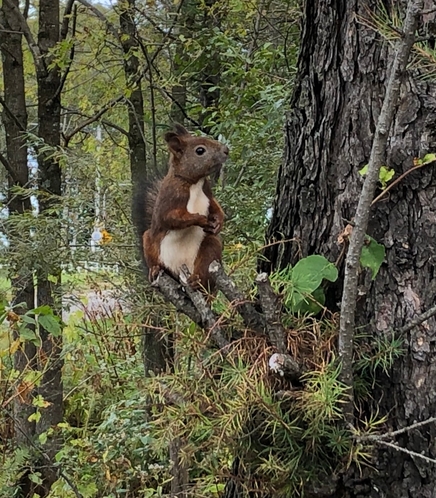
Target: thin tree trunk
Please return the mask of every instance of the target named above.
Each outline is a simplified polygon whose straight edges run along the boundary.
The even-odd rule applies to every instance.
[[[38,97],[38,135],[51,150],[47,152],[40,152],[38,156],[39,209],[41,219],[50,226],[50,239],[46,241],[46,264],[37,271],[37,305],[50,305],[56,314],[61,312],[60,295],[61,274],[58,248],[61,238],[61,210],[59,204],[61,196],[61,169],[55,153],[60,144],[60,87],[61,81],[59,68],[55,65],[49,69],[51,58],[49,52],[59,40],[59,0],[41,0],[39,6],[38,45],[43,58],[43,63],[37,71]],[[40,434],[57,425],[63,418],[62,355],[62,337],[55,337],[42,327],[40,327],[42,344],[39,356],[39,367],[43,374],[38,393],[50,404],[42,410],[42,415],[36,427],[36,433]],[[45,459],[42,463],[43,488],[40,492],[48,494],[51,486],[57,478],[56,470]],[[52,462],[60,447],[60,442],[56,434],[47,441],[44,450]],[[53,214],[53,210],[58,210],[58,214]]]
[[[124,68],[127,87],[130,88],[130,96],[127,100],[127,109],[129,121],[129,130],[128,137],[129,141],[130,163],[132,183],[135,185],[145,180],[147,175],[146,154],[146,146],[144,132],[144,107],[141,82],[134,83],[137,79],[140,68],[139,61],[136,53],[139,49],[139,45],[137,37],[135,21],[135,0],[128,0],[127,3],[120,3],[121,12],[120,14],[121,42],[124,54]]]
[[[27,114],[25,98],[25,90],[22,45],[22,36],[19,32],[20,26],[10,7],[5,2],[0,10],[1,22],[4,31],[0,34],[1,51],[3,58],[4,108],[2,114],[2,119],[6,136],[7,161],[12,171],[8,176],[8,194],[9,222],[16,216],[31,211],[31,206],[29,196],[13,192],[12,188],[16,186],[28,186],[29,180],[29,171],[27,161],[28,151],[24,132],[27,128]],[[24,266],[20,254],[13,253],[17,246],[16,242],[23,237],[23,233],[17,233],[10,224],[8,234],[10,257],[9,275],[11,279],[13,293],[12,306],[23,302],[25,307],[13,308],[18,314],[26,312],[34,307],[34,292],[32,268],[32,262]],[[14,400],[13,415],[15,438],[18,444],[28,445],[34,436],[35,422],[29,421],[29,417],[35,410],[31,403],[31,396],[26,397],[16,396]],[[36,369],[36,347],[31,341],[25,341],[14,355],[14,368],[21,374],[15,389],[21,389],[20,379],[27,369]],[[18,7],[19,1],[13,3]]]
[[[120,39],[125,57],[124,68],[127,87],[131,89],[130,97],[126,102],[129,120],[129,128],[128,132],[131,176],[133,188],[137,196],[145,197],[148,175],[145,138],[144,133],[144,106],[141,81],[134,83],[137,79],[140,68],[139,61],[135,52],[139,50],[140,46],[137,36],[135,21],[135,0],[128,0],[127,4],[120,4],[120,19],[121,35]],[[150,371],[157,373],[167,370],[168,354],[166,340],[156,328],[145,328],[142,341],[144,368],[147,376]],[[138,227],[143,227],[144,221],[137,220]],[[132,217],[135,218],[135,208],[132,213]],[[143,237],[141,232],[138,237]],[[149,67],[150,72],[153,67]]]
[[[306,2],[297,79],[286,124],[286,145],[284,162],[280,170],[273,217],[268,232],[269,240],[294,239],[293,243],[270,245],[265,254],[271,262],[261,265],[268,269],[281,268],[308,254],[323,254],[332,261],[343,263],[344,249],[337,238],[354,216],[363,181],[358,172],[368,162],[377,119],[380,112],[392,53],[391,47],[364,19],[378,11],[379,3],[372,0],[336,0],[332,2]],[[383,337],[432,305],[436,294],[435,271],[436,250],[434,224],[436,217],[436,169],[430,166],[408,176],[372,207],[367,233],[386,246],[386,261],[374,282],[366,271],[361,272],[356,321],[373,337]],[[367,414],[387,415],[390,428],[394,430],[428,418],[436,411],[436,367],[433,361],[435,348],[432,336],[436,330],[436,322],[434,318],[410,332],[405,345],[407,353],[396,362],[390,376],[379,379],[379,387],[373,391]],[[395,169],[396,177],[412,167],[414,159],[436,150],[436,112],[435,108],[436,86],[433,80],[420,77],[419,70],[411,70],[403,76],[399,100],[385,157],[385,165]],[[376,451],[371,466],[349,475],[332,496],[354,497],[377,496],[392,498],[411,496],[434,497],[435,468],[403,453],[382,447]],[[404,448],[433,457],[434,424],[401,435],[397,440]],[[340,282],[327,298],[333,307],[340,300],[341,290]],[[404,3],[394,2],[393,8],[399,9]]]

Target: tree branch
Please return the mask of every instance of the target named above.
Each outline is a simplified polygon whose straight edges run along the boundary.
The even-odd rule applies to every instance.
[[[32,54],[37,71],[44,75],[46,72],[46,67],[39,46],[36,42],[32,34],[25,18],[18,7],[10,0],[4,0],[4,1],[12,11],[20,24],[22,31],[27,42],[30,50]]]
[[[256,282],[259,292],[261,306],[266,319],[266,326],[272,345],[276,348],[278,353],[287,353],[288,347],[287,349],[286,332],[281,321],[281,303],[278,297],[274,292],[270,284],[267,273],[261,273],[256,277]]]
[[[400,88],[401,75],[406,68],[410,52],[414,42],[418,19],[424,0],[409,0],[403,30],[404,36],[397,43],[383,104],[378,121],[373,142],[367,173],[357,207],[354,226],[346,259],[343,295],[341,305],[340,329],[339,334],[339,358],[342,364],[341,380],[349,389],[349,396],[344,408],[346,419],[350,422],[353,418],[353,372],[352,368],[355,318],[360,254],[364,243],[367,228],[371,205],[379,177],[379,172],[385,155],[389,133],[395,110]]]
[[[303,370],[296,360],[295,360],[288,354],[274,353],[269,360],[269,364],[270,370],[274,373],[278,374],[282,377],[286,377],[292,380],[299,380],[303,372]]]
[[[66,68],[61,78],[61,80],[56,92],[50,101],[54,100],[59,96],[63,89],[67,78],[73,63],[75,52],[75,46],[74,41],[71,47],[70,52],[68,63]],[[76,33],[77,15],[77,6],[74,6],[73,22],[72,31],[72,37],[74,37]],[[61,36],[61,40],[63,39]]]
[[[16,174],[11,165],[5,156],[0,152],[0,161],[3,165],[14,182],[19,185],[22,186],[19,181],[18,176],[17,178]]]
[[[0,96],[0,103],[10,118],[14,121],[17,126],[23,133],[27,132],[26,128],[20,122],[15,115],[9,108],[4,99]]]
[[[67,146],[72,137],[83,129],[83,128],[97,120],[117,103],[121,102],[125,98],[124,94],[112,100],[104,106],[93,116],[80,125],[68,135],[64,136],[65,144]],[[174,28],[177,23],[180,10],[183,4],[184,0],[180,0],[174,20],[162,42],[161,46],[157,48],[150,59],[150,65],[152,65],[154,61],[165,46],[165,42],[171,35]],[[137,85],[141,80],[150,68],[148,64],[144,69],[132,83],[132,86]],[[107,20],[103,14],[98,9],[92,10],[99,18],[106,22]],[[93,7],[85,0],[80,0],[81,4],[87,7]],[[119,40],[118,32],[116,38]],[[112,29],[115,29],[112,24],[111,23]],[[7,1],[11,0],[4,0]]]
[[[413,328],[421,324],[430,318],[436,315],[436,305],[429,309],[425,312],[419,315],[413,319],[407,324],[398,330],[397,330],[396,334],[400,335],[400,336],[406,333],[412,329]]]
[[[91,4],[85,0],[77,0],[77,2],[81,4],[87,8],[98,18],[103,22],[105,23],[108,30],[118,41],[120,38],[119,33],[117,29],[107,18],[101,11]]]
[[[68,34],[69,23],[72,11],[73,3],[74,5],[75,0],[68,0],[65,6],[61,29],[60,34],[60,40],[65,40]]]
[[[217,287],[226,297],[238,311],[247,327],[259,333],[264,334],[266,325],[264,317],[259,313],[256,310],[250,301],[237,289],[236,285],[225,272],[223,268],[218,261],[213,261],[209,267],[209,271],[215,282]]]
[[[191,301],[182,290],[182,286],[175,280],[163,271],[161,271],[156,279],[152,283],[151,285],[159,290],[166,300],[173,304],[177,310],[183,313],[187,316],[194,322],[201,327],[203,326],[202,318],[200,314],[194,306]]]
[[[375,204],[376,203],[387,194],[390,190],[407,176],[414,171],[434,162],[436,161],[432,161],[427,163],[421,164],[414,166],[402,174],[385,188],[371,203],[371,206]]]
[[[224,336],[218,323],[218,319],[212,311],[201,292],[193,290],[188,281],[190,275],[189,271],[185,265],[183,264],[180,278],[185,287],[185,291],[200,314],[204,328],[207,328],[213,341],[221,349],[224,354],[227,354],[230,343]]]
[[[370,440],[378,441],[386,439],[390,439],[402,434],[421,427],[428,424],[436,422],[436,417],[432,417],[425,420],[411,425],[395,431],[389,432],[385,434],[373,434],[365,435],[356,439],[360,441],[372,441]]]
[[[84,128],[90,124],[96,121],[104,114],[112,108],[118,103],[125,99],[123,94],[118,97],[113,99],[102,108],[96,113],[76,127],[73,131],[66,135],[64,135],[64,146],[67,147],[69,143],[73,136],[80,132]]]
[[[419,458],[426,461],[430,463],[436,464],[436,460],[421,454],[405,448],[399,446],[393,443],[388,442],[383,440],[377,440],[376,443],[385,446],[392,448],[396,450],[407,454],[413,457]]]

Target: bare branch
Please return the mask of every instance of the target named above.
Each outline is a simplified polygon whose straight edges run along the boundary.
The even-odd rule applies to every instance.
[[[82,130],[87,126],[93,123],[99,119],[103,115],[116,105],[118,103],[124,100],[124,95],[120,95],[120,96],[112,100],[103,107],[96,113],[76,127],[73,131],[68,134],[64,136],[64,144],[66,148],[72,138],[72,137],[78,133]]]
[[[156,279],[152,284],[152,286],[158,289],[167,301],[171,302],[175,306],[177,310],[185,314],[193,321],[200,326],[203,326],[202,318],[200,314],[193,305],[190,300],[182,290],[182,286],[171,277],[163,271],[161,271]]]
[[[185,290],[195,307],[201,315],[203,326],[208,329],[211,337],[217,345],[225,354],[228,350],[229,342],[224,336],[218,324],[218,319],[212,311],[201,292],[193,290],[188,281],[190,274],[188,269],[183,264],[180,278],[185,287]]]
[[[17,177],[15,172],[11,165],[5,156],[0,152],[0,161],[3,165],[14,182],[19,185],[22,186],[19,181],[18,177]]]
[[[378,440],[390,439],[402,434],[432,423],[436,422],[436,417],[432,417],[425,420],[411,425],[395,431],[389,432],[385,434],[373,434],[365,435],[357,439],[362,441],[369,440],[380,441]]]
[[[58,87],[54,95],[51,99],[52,102],[59,96],[63,89],[74,59],[75,53],[75,45],[73,41],[70,51],[68,63],[64,72],[62,76]],[[73,21],[72,32],[72,36],[74,39],[76,33],[77,15],[77,6],[74,6]],[[61,34],[61,40],[63,39]]]
[[[61,40],[65,40],[67,36],[68,32],[70,17],[71,19],[72,8],[75,1],[76,0],[68,0],[65,6],[65,7],[62,24],[60,34],[60,38]]]
[[[281,322],[281,310],[282,308],[280,299],[274,292],[270,284],[267,273],[261,273],[256,277],[256,282],[259,292],[261,306],[266,319],[266,326],[271,342],[279,353],[286,353],[288,349],[287,347],[286,332]]]
[[[342,364],[341,380],[349,389],[349,397],[344,409],[348,422],[353,419],[353,372],[352,368],[355,318],[360,254],[364,243],[372,201],[379,177],[379,172],[384,160],[389,133],[395,110],[400,88],[401,76],[406,67],[411,49],[415,39],[418,17],[422,8],[423,0],[409,0],[403,30],[404,35],[397,43],[383,104],[378,121],[373,142],[367,173],[356,211],[355,222],[346,259],[344,285],[341,306],[339,341],[339,357]]]
[[[436,306],[434,306],[428,310],[420,315],[419,315],[412,320],[406,325],[398,330],[397,333],[398,335],[402,335],[406,333],[412,329],[413,328],[421,324],[430,318],[436,315]]]
[[[265,318],[259,313],[258,313],[252,304],[237,288],[235,284],[226,273],[218,261],[213,261],[209,267],[209,271],[215,282],[217,287],[221,291],[237,310],[243,319],[247,327],[259,333],[264,333],[265,329]]]
[[[272,372],[291,379],[299,380],[303,372],[303,370],[296,360],[295,360],[288,354],[284,354],[276,353],[271,356],[269,362],[269,366]]]
[[[376,443],[385,446],[395,449],[397,451],[403,452],[413,457],[419,458],[426,461],[430,463],[436,464],[436,460],[428,457],[419,453],[415,452],[399,446],[393,443],[388,442],[383,440],[377,440]]]
[[[0,96],[0,103],[8,115],[15,123],[19,129],[23,132],[27,132],[26,128],[25,128],[15,115],[9,108],[4,99]]]
[[[396,179],[391,183],[372,201],[371,206],[375,204],[376,203],[388,193],[392,188],[400,182],[407,176],[414,171],[434,162],[436,161],[434,161],[414,166],[405,172]]]

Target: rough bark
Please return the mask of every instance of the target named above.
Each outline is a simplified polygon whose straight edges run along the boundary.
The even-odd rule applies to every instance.
[[[268,238],[277,240],[294,238],[297,242],[271,245],[265,253],[270,262],[265,269],[281,268],[308,254],[323,254],[332,261],[340,260],[342,249],[337,238],[354,215],[363,180],[358,172],[368,161],[377,118],[380,112],[387,79],[387,69],[392,56],[392,47],[362,20],[371,12],[377,12],[378,2],[370,0],[335,0],[327,2],[306,2],[297,77],[286,125],[286,146],[284,162],[280,170],[273,217],[268,233]],[[386,261],[374,282],[362,271],[356,322],[373,335],[384,335],[391,328],[401,328],[407,320],[431,307],[436,294],[435,273],[436,247],[436,170],[431,166],[410,174],[382,200],[372,207],[368,233],[386,246]],[[380,380],[380,388],[374,391],[368,413],[379,408],[379,415],[387,414],[390,428],[394,430],[428,418],[436,410],[436,369],[433,362],[436,321],[432,319],[411,331],[406,340],[407,352],[396,364],[390,376]],[[400,97],[390,135],[385,161],[399,175],[412,167],[414,158],[436,151],[436,86],[432,80],[423,78],[419,69],[411,69],[403,75]],[[413,496],[434,497],[435,467],[392,449],[383,448],[375,453],[373,466],[343,481],[331,496],[358,497],[368,496],[399,497]],[[434,458],[434,424],[399,436],[399,445]],[[340,285],[330,297],[330,303],[336,303],[340,294]],[[394,2],[388,8],[403,8],[403,2]]]
[[[0,34],[0,44],[3,60],[4,107],[2,114],[2,121],[5,129],[6,147],[6,159],[12,171],[8,176],[8,203],[10,220],[15,216],[31,210],[30,200],[28,196],[23,196],[11,190],[14,186],[27,186],[29,181],[29,172],[27,162],[28,151],[24,132],[27,128],[27,114],[25,98],[25,90],[22,45],[22,36],[19,32],[20,26],[10,6],[4,3],[0,11],[2,30]],[[16,313],[22,313],[34,307],[34,294],[33,277],[31,265],[23,266],[17,259],[18,255],[14,254],[15,242],[22,234],[10,229],[7,234],[10,244],[10,273],[13,292],[12,305],[25,303],[25,307],[15,308]],[[30,401],[30,396],[28,399],[18,396],[14,398],[13,415],[15,438],[18,444],[28,445],[35,432],[35,422],[27,420],[35,410]],[[23,373],[28,369],[35,369],[36,356],[36,346],[30,342],[25,342],[14,356],[14,367],[18,372]],[[18,8],[18,0],[13,1]]]

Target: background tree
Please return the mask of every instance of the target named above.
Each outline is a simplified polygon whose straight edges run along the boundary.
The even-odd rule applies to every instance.
[[[25,134],[27,127],[27,111],[25,97],[25,89],[22,44],[22,35],[20,31],[20,24],[14,13],[14,8],[18,8],[18,1],[10,5],[4,3],[1,10],[3,30],[0,38],[3,57],[3,72],[4,100],[2,100],[2,117],[6,138],[6,156],[2,155],[1,160],[8,172],[8,197],[7,202],[11,222],[17,213],[30,215],[31,209],[30,197],[18,189],[25,189],[29,187],[28,151]],[[34,289],[32,269],[32,264],[23,265],[23,261],[11,259],[9,270],[13,292],[12,303],[17,305],[23,303],[22,307],[16,308],[16,313],[24,313],[28,310],[34,308]],[[13,416],[15,425],[15,435],[18,443],[28,444],[27,438],[32,437],[35,429],[35,422],[28,419],[36,409],[17,395],[14,402]],[[35,369],[36,345],[29,341],[23,345],[23,349],[17,351],[14,358],[14,366],[17,371],[23,372],[27,369]],[[14,230],[12,222],[7,234],[12,248],[19,248],[22,235],[18,229]],[[15,331],[15,338],[19,335]],[[26,386],[23,381],[22,387]]]
[[[11,483],[25,480],[29,487],[20,491],[47,494],[51,482],[51,496],[93,496],[128,493],[140,496],[175,492],[174,466],[168,459],[170,446],[180,458],[182,475],[179,482],[197,496],[217,495],[223,489],[228,459],[240,429],[239,418],[263,401],[258,391],[238,396],[250,386],[270,388],[256,369],[245,370],[265,342],[247,341],[255,347],[249,354],[240,349],[242,361],[225,364],[224,375],[219,375],[221,360],[209,346],[204,333],[149,293],[145,302],[131,276],[141,274],[130,222],[130,197],[133,173],[145,164],[165,163],[167,152],[159,136],[168,124],[174,101],[170,96],[175,83],[182,81],[186,87],[185,120],[195,130],[198,124],[232,146],[232,162],[227,165],[224,186],[217,189],[229,217],[226,226],[226,259],[238,279],[251,284],[257,250],[262,243],[267,211],[272,196],[273,176],[281,157],[283,110],[292,75],[299,10],[292,2],[215,2],[211,5],[194,4],[195,29],[180,36],[185,27],[179,6],[164,2],[155,7],[137,0],[112,6],[71,0],[66,3],[62,21],[54,4],[41,2],[38,9],[13,10],[19,25],[12,30],[26,34],[23,48],[28,124],[23,130],[35,179],[30,188],[16,191],[37,200],[39,212],[10,219],[20,236],[10,246],[8,256],[1,252],[2,264],[9,265],[11,256],[32,266],[28,275],[36,276],[48,305],[3,323],[0,330],[1,405],[8,410],[18,398],[19,381],[24,378],[37,387],[23,402],[30,411],[32,429],[30,445],[37,455],[13,444],[7,412],[0,415],[1,444],[5,454],[4,471],[0,476],[0,493],[11,493]],[[158,335],[176,337],[175,371],[144,378],[139,352],[143,325],[153,325],[153,315],[160,315]],[[42,370],[35,370],[35,383],[12,367],[11,358],[18,349],[36,345],[38,364],[45,374],[39,391]],[[1,278],[4,311],[8,312],[13,304],[9,279]],[[90,237],[96,227],[104,237],[102,244],[90,246]],[[234,315],[228,302],[216,301],[221,314]],[[202,413],[207,404],[219,412],[193,417],[185,410]],[[65,392],[61,401],[59,369],[63,362]],[[180,386],[190,403],[179,405]],[[62,327],[64,343],[61,357],[58,337]],[[125,168],[131,159],[139,159],[139,167]],[[216,57],[220,68],[208,64],[209,57]],[[11,330],[17,331],[17,341],[11,340]],[[61,307],[65,323],[58,323]],[[227,403],[237,399],[237,409]],[[179,48],[184,57],[176,61]],[[175,61],[181,73],[174,74]],[[209,99],[208,110],[201,104]],[[144,107],[136,106],[143,97]],[[131,149],[143,151],[132,155]],[[210,73],[215,79],[211,88]]]
[[[303,256],[314,253],[323,254],[333,261],[342,262],[346,247],[338,239],[353,218],[362,182],[359,172],[368,161],[375,127],[379,116],[392,57],[392,41],[399,35],[395,30],[403,16],[402,2],[394,2],[383,6],[377,2],[359,0],[355,2],[335,2],[326,10],[318,2],[306,2],[297,77],[286,125],[285,160],[280,170],[273,215],[268,232],[269,240],[293,239],[292,243],[283,243],[267,247],[265,268],[281,268]],[[411,173],[372,206],[368,234],[386,247],[386,261],[375,280],[365,271],[361,273],[357,323],[368,336],[363,347],[373,347],[375,340],[387,338],[412,318],[430,308],[434,301],[434,233],[430,226],[435,215],[434,204],[435,169],[430,165]],[[434,44],[434,11],[423,16],[420,32],[426,40],[417,45],[410,67],[402,79],[401,92],[395,118],[390,130],[385,163],[398,177],[411,169],[419,158],[435,151],[436,143],[434,99],[436,87],[425,67],[425,56]],[[408,334],[404,355],[396,362],[391,374],[378,379],[370,401],[360,404],[357,396],[357,409],[368,418],[377,413],[387,415],[389,429],[395,430],[426,419],[433,413],[436,401],[432,389],[435,373],[431,360],[433,349],[431,338],[436,319],[432,318],[426,323]],[[341,496],[372,496],[373,489],[386,496],[404,496],[412,490],[415,495],[430,496],[434,487],[434,468],[404,453],[381,446],[372,463],[377,472],[369,467],[342,484]],[[433,456],[431,441],[434,436],[434,425],[401,434],[397,444],[409,450]],[[329,302],[335,306],[341,291],[339,285]],[[394,26],[386,26],[386,19],[390,19]],[[336,488],[331,496],[339,496]],[[421,479],[424,472],[428,481]]]

